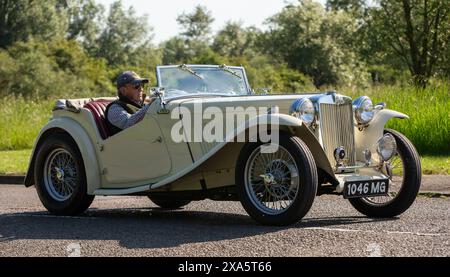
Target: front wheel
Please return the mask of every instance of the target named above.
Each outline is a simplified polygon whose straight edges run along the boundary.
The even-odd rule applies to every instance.
[[[314,159],[306,144],[297,137],[286,133],[280,133],[280,142],[272,145],[275,149],[261,143],[249,143],[244,146],[239,157],[236,168],[236,177],[237,193],[244,208],[251,217],[263,225],[284,226],[296,223],[304,217],[310,209],[316,196],[318,183],[317,170]],[[270,149],[275,151],[266,151]]]
[[[388,218],[397,216],[403,213],[414,203],[419,191],[421,183],[421,165],[419,156],[416,150],[410,141],[403,135],[396,131],[387,129],[384,134],[391,134],[395,138],[397,146],[397,153],[389,162],[384,169],[384,173],[388,175],[391,183],[388,196],[362,198],[349,200],[353,207],[363,214],[370,217],[377,218]]]

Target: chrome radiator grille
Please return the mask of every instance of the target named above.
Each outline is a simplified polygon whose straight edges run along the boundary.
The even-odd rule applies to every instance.
[[[349,166],[355,165],[356,158],[353,119],[352,104],[347,104],[343,105],[327,104],[322,103],[320,106],[320,126],[324,150],[332,166],[336,165],[336,161],[334,157],[334,150],[338,147],[343,146],[347,154],[347,159],[344,163],[344,165]]]

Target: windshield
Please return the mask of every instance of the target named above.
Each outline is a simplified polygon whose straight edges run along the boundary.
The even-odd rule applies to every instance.
[[[165,88],[165,96],[169,98],[193,94],[203,94],[226,95],[232,96],[235,95],[244,95],[248,94],[247,86],[244,71],[242,68],[235,67],[213,66],[209,67],[201,66],[193,66],[181,65],[183,66],[171,67],[160,67],[158,72],[159,76],[159,86]]]

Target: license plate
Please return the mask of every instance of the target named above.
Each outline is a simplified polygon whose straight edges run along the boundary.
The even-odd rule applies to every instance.
[[[372,197],[377,196],[387,196],[389,189],[389,179],[377,179],[379,180],[363,181],[354,181],[346,182],[344,186],[344,192],[343,194],[345,199],[356,198]]]

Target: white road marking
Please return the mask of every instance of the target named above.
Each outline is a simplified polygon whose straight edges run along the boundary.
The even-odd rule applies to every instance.
[[[344,232],[363,233],[378,234],[382,233],[389,234],[412,235],[423,236],[432,236],[437,237],[435,236],[449,235],[445,233],[425,233],[415,232],[395,231],[380,231],[380,232],[368,230],[350,229],[334,228],[314,227],[313,227],[302,228],[305,230],[317,230],[321,231],[340,232]]]

